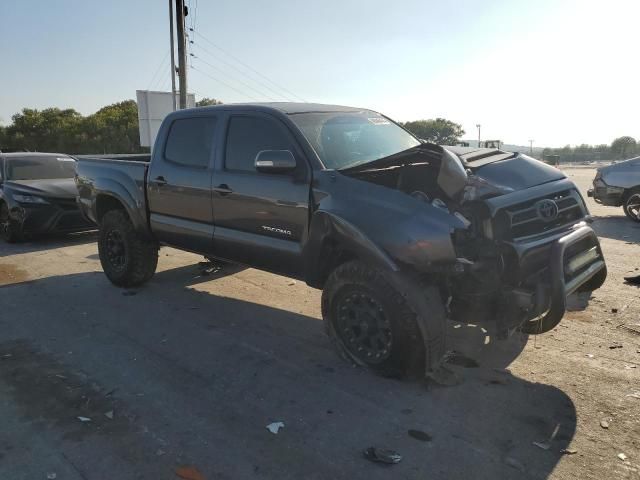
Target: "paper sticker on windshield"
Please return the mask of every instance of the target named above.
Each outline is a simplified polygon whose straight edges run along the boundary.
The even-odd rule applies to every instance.
[[[387,125],[391,123],[390,121],[384,118],[380,117],[371,117],[373,118],[368,118],[368,121],[376,125]]]
[[[61,162],[74,162],[76,161],[72,158],[62,157],[56,157],[56,161],[57,160]]]

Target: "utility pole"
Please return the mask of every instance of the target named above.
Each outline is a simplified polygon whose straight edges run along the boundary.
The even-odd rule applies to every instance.
[[[476,126],[478,130],[478,148],[480,148],[481,144],[481,124],[476,124]]]
[[[175,58],[174,51],[175,53],[174,40],[174,23],[173,4],[173,0],[169,0],[169,6],[170,28],[170,41],[171,75],[172,97],[172,101],[173,111],[177,110],[176,109],[176,89],[175,76],[176,72],[175,65]]]
[[[176,15],[178,47],[178,58],[179,94],[179,101],[180,109],[186,109],[187,87],[186,54],[185,23],[185,11],[184,0],[176,0]]]
[[[533,144],[534,140],[532,139],[529,140],[530,146],[530,154],[532,157],[533,153]]]

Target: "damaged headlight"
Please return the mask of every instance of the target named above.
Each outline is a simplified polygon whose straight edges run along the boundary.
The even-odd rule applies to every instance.
[[[513,192],[514,188],[494,184],[477,175],[469,175],[467,184],[464,191],[464,201],[470,201],[507,194]]]

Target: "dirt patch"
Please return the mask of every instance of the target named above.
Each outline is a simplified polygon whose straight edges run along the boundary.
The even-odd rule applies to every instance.
[[[17,341],[0,344],[0,391],[5,390],[15,399],[15,403],[19,406],[21,415],[30,421],[37,419],[45,426],[53,425],[64,430],[64,439],[81,440],[87,435],[99,433],[113,434],[129,431],[129,419],[123,415],[123,409],[109,392],[105,392],[101,387],[80,373],[70,372],[54,358],[37,350],[27,342]]]
[[[28,273],[26,271],[19,268],[13,264],[0,264],[0,286],[9,285],[25,281],[29,279]]]

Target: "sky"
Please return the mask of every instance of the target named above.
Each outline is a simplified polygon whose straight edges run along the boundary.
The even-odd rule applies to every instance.
[[[479,123],[483,139],[499,139],[509,144],[548,146],[609,143],[622,134],[640,137],[639,36],[640,0],[396,0],[314,0],[184,0],[191,10],[186,22],[190,31],[189,91],[229,103],[260,100],[302,100],[372,108],[398,121],[443,117],[462,124],[468,139],[475,139]],[[136,89],[170,90],[168,1],[164,0],[23,0],[0,2],[2,68],[0,72],[0,122],[6,125],[21,108],[71,107],[87,115],[108,104],[135,97]]]

